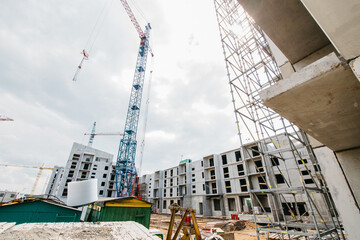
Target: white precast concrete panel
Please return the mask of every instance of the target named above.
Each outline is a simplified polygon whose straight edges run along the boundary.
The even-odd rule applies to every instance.
[[[76,182],[69,182],[68,185],[68,192],[67,205],[70,206],[79,206],[86,205],[90,203],[92,203],[98,200],[98,180],[96,179],[89,179],[91,180],[87,180]]]

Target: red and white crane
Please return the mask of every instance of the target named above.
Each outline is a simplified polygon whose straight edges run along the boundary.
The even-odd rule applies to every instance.
[[[0,115],[0,121],[14,121],[14,120],[4,115]]]

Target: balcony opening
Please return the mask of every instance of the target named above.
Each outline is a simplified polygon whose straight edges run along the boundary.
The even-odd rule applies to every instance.
[[[277,184],[280,184],[285,183],[285,180],[282,174],[277,174],[275,175]]]
[[[236,151],[235,153],[235,157],[236,161],[237,162],[241,160],[241,152],[240,151]]]
[[[279,159],[277,157],[271,156],[270,159],[272,163],[272,166],[276,166],[281,165],[279,163]]]
[[[89,169],[89,164],[84,164],[84,168],[82,169],[87,170]]]
[[[308,163],[307,159],[303,159],[301,160],[302,159],[298,160],[298,164],[302,165],[303,164],[307,164]]]
[[[239,164],[238,166],[237,164],[238,176],[242,176],[245,175],[243,164]]]
[[[212,194],[217,194],[217,192],[216,183],[212,183]]]
[[[262,161],[260,160],[256,161],[254,161],[254,162],[256,166],[256,172],[264,172],[264,167],[263,169]]]
[[[258,181],[259,183],[260,189],[268,189],[265,177],[258,177]]]
[[[314,182],[311,178],[309,179],[304,179],[305,184],[314,184]]]
[[[222,160],[222,164],[225,165],[227,164],[227,158],[226,154],[225,154],[221,156]]]
[[[77,165],[77,163],[76,162],[72,162],[71,167],[69,168],[74,169],[75,169]]]
[[[260,156],[260,154],[258,146],[253,146],[252,148],[251,146],[252,154],[253,157]]]
[[[215,159],[211,158],[209,160],[209,165],[210,167],[214,166],[214,160]]]
[[[235,200],[234,198],[228,198],[228,205],[229,211],[236,211],[236,207]]]
[[[314,169],[316,172],[321,171],[321,169],[319,165],[314,165],[314,167],[313,165]]]
[[[63,191],[62,195],[63,197],[67,196],[67,189],[66,187]]]
[[[301,216],[309,216],[309,215],[306,210],[306,205],[305,203],[297,202],[296,205],[295,204],[294,202],[289,202],[286,204],[287,203],[282,203],[283,211],[284,209],[284,214],[290,216],[288,215],[292,215],[291,213],[295,214],[293,215],[298,215],[296,210],[296,206],[297,204],[297,207]]]
[[[216,170],[211,170],[210,173],[210,178],[213,180],[216,178],[215,171]]]
[[[248,191],[247,186],[246,179],[240,179],[240,183],[241,191],[243,192],[247,192]]]
[[[312,170],[306,171],[308,170],[304,170],[302,171],[301,172],[301,173],[303,176],[310,175],[311,171]]]
[[[230,181],[225,181],[226,194],[227,193],[231,193],[232,192],[231,188],[231,184]]]
[[[221,211],[220,200],[221,199],[213,199],[214,209],[214,211]]]
[[[224,178],[229,178],[229,171],[228,167],[224,167],[226,168],[223,168]]]

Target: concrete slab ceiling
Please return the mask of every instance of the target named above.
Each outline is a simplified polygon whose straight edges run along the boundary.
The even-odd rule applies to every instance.
[[[326,3],[322,0],[301,0],[320,26],[326,33],[331,41],[345,59],[352,59],[360,55],[360,1],[358,0],[348,0],[344,1],[334,0],[326,0]]]
[[[355,76],[351,69],[342,65],[335,53],[332,53],[300,70],[289,77],[260,92],[260,96],[266,106],[271,108],[298,126],[310,135],[334,151],[338,151],[358,147],[360,146],[360,83]]]
[[[303,5],[300,0],[237,0],[243,7],[270,38],[289,60],[293,64],[329,44],[330,42],[326,36],[310,14]]]

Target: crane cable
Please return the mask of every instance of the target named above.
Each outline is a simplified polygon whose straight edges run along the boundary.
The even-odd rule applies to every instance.
[[[141,10],[135,2],[136,1],[130,0],[127,2],[131,2],[132,5],[137,11],[140,15],[143,20],[144,20],[146,24],[149,23],[149,22],[142,10]],[[152,57],[154,57],[154,54],[150,43],[149,45],[149,50],[151,54]],[[152,35],[153,37],[153,32]]]
[[[151,84],[153,71],[154,59],[155,58],[151,57],[150,68],[150,73],[148,83],[149,81],[148,87],[146,104],[145,105],[144,120],[144,124],[143,131],[142,133],[143,137],[140,148],[139,167],[139,171],[138,176],[141,176],[142,163],[144,150],[145,146],[145,137],[147,125],[147,122],[148,112],[150,100]]]
[[[90,54],[93,48],[94,44],[98,37],[101,29],[103,25],[105,19],[107,15],[106,13],[108,12],[113,2],[113,0],[108,0],[110,1],[106,1],[95,22],[95,24],[88,38],[84,48],[82,52],[83,57],[80,63],[77,68],[77,69],[73,78],[73,81],[76,81],[79,73],[82,68],[82,63],[83,65],[84,60],[88,60]],[[85,50],[88,49],[88,51]]]
[[[147,18],[146,18],[144,13],[143,12],[138,6],[135,2],[136,1],[131,0],[128,2],[131,2],[134,7],[141,16],[146,23],[147,23],[149,22]]]

